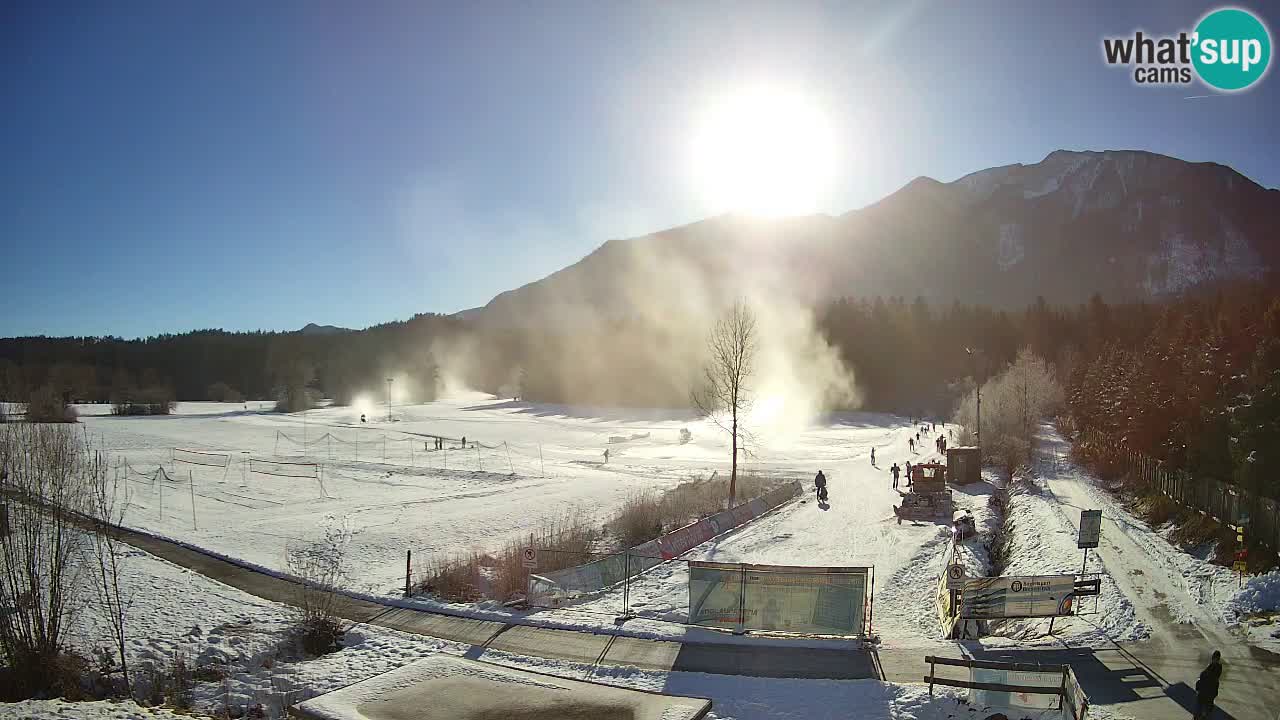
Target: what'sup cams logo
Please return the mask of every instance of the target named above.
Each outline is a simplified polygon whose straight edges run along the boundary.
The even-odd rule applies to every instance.
[[[1267,28],[1260,18],[1248,11],[1236,8],[1221,8],[1204,15],[1190,33],[1184,31],[1169,37],[1150,37],[1139,31],[1130,36],[1103,38],[1104,57],[1107,64],[1133,67],[1133,80],[1138,84],[1163,86],[1191,84],[1196,76],[1210,88],[1230,92],[1244,90],[1256,84],[1266,74],[1271,56],[1271,37]]]

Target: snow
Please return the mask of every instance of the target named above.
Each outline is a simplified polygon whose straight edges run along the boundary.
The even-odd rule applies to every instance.
[[[470,657],[553,675],[651,691],[711,698],[715,705],[710,718],[846,718],[849,707],[859,707],[859,717],[925,720],[971,716],[953,692],[939,688],[932,699],[923,685],[899,685],[870,680],[846,681],[759,678],[593,666],[508,654],[367,625],[358,625],[348,631],[343,650],[317,658],[303,659],[284,650],[293,613],[285,606],[257,598],[138,551],[129,551],[122,577],[123,592],[131,599],[129,616],[130,658],[136,673],[143,663],[167,661],[176,650],[186,653],[193,666],[224,660],[228,670],[225,682],[195,682],[193,710],[219,717],[227,704],[236,712],[260,703],[268,717],[282,717],[284,705],[295,704],[394,670],[439,653]],[[167,720],[191,716],[164,709],[140,707],[131,702],[70,703],[56,699],[0,705],[0,717],[34,720],[151,718]],[[100,620],[82,627],[76,641],[106,643]]]
[[[135,418],[110,417],[103,406],[81,406],[81,416],[94,443],[129,462],[127,526],[179,541],[248,566],[282,574],[286,549],[338,525],[353,532],[347,558],[353,572],[348,589],[358,596],[471,616],[577,629],[610,629],[621,608],[621,589],[610,590],[568,609],[524,614],[487,604],[451,605],[429,599],[401,600],[406,549],[419,565],[449,552],[489,549],[526,536],[533,524],[576,506],[603,520],[635,489],[666,487],[727,469],[728,437],[711,424],[677,411],[640,411],[527,404],[470,392],[427,404],[394,406],[392,423],[379,408],[322,408],[304,414],[280,414],[241,405],[181,402],[174,416]],[[689,558],[736,562],[876,567],[877,592],[897,593],[896,580],[933,583],[947,534],[945,523],[897,523],[891,508],[901,500],[891,486],[889,465],[938,459],[937,453],[911,452],[906,441],[917,429],[896,417],[872,413],[844,413],[802,427],[756,426],[756,444],[745,472],[804,479],[808,491],[818,467],[830,477],[831,509],[822,511],[808,496],[691,552]],[[682,562],[659,565],[630,588],[636,615],[621,632],[646,637],[732,641],[724,633],[681,625],[687,613],[687,575]],[[244,457],[313,461],[323,464],[323,488],[313,479],[246,473]],[[891,612],[874,630],[889,642],[932,642],[939,632],[913,612],[898,628]],[[231,468],[171,464],[173,447],[229,454]],[[483,443],[482,449],[423,451],[430,434]],[[178,482],[153,481],[147,474],[162,464]],[[692,431],[692,442],[678,442],[683,428]],[[303,434],[309,441],[307,458],[301,456]],[[876,448],[878,466],[869,464],[870,449]],[[628,437],[624,443],[609,443],[612,436]],[[930,448],[934,434],[920,438]]]
[[[1002,271],[1007,271],[1024,259],[1025,253],[1025,248],[1023,240],[1021,226],[1016,223],[1008,223],[1000,225],[1000,234],[998,246],[997,264]]]
[[[1024,476],[1010,489],[1010,504],[1007,525],[1014,529],[1013,553],[1003,574],[1009,577],[1081,573],[1083,553],[1077,546],[1077,531],[1066,514],[1067,509],[1078,513],[1077,508],[1066,508],[1048,489],[1044,479]],[[1149,636],[1150,630],[1138,619],[1132,602],[1122,593],[1097,553],[1091,553],[1084,567],[1086,576],[1095,574],[1100,578],[1101,595],[1091,598],[1082,598],[1077,602],[1077,616],[1055,619],[1053,636],[1048,635],[1050,620],[1042,618],[1008,620],[991,623],[991,633],[1001,636],[982,641],[987,646],[1003,645],[1001,637],[1033,644],[1063,642],[1075,646],[1109,646],[1112,641],[1141,640]]]

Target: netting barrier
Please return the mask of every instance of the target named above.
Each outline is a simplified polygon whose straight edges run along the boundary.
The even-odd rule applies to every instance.
[[[621,553],[610,554],[600,559],[573,567],[529,575],[527,599],[532,607],[561,607],[578,597],[604,589],[642,573],[661,563],[675,558],[718,535],[740,526],[803,493],[800,482],[792,482],[775,489],[760,497],[685,526]]]
[[[689,624],[740,630],[748,629],[816,635],[866,635],[870,632],[871,596],[874,569],[870,567],[815,567],[760,565],[689,561]]]
[[[324,497],[329,497],[324,484],[322,466],[316,463],[306,462],[292,462],[251,458],[246,461],[249,474],[255,473],[272,476],[311,479],[316,480],[321,492]]]
[[[173,448],[171,454],[172,462],[223,468],[228,468],[231,457],[228,453],[217,453],[179,448]]]

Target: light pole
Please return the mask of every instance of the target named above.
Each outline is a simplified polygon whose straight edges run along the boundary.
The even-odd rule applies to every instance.
[[[974,349],[966,347],[964,351],[973,359],[975,388],[976,398],[976,425],[975,436],[976,444],[981,448],[981,381],[978,375],[978,354]]]
[[[391,422],[391,385],[394,379],[389,377],[385,379],[387,390],[386,394],[387,416],[387,422]]]

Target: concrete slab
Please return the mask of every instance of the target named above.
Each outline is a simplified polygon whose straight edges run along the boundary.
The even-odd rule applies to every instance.
[[[434,655],[423,660],[294,706],[293,714],[309,720],[601,720],[699,720],[711,709],[711,700],[638,691],[552,676],[449,655]]]

